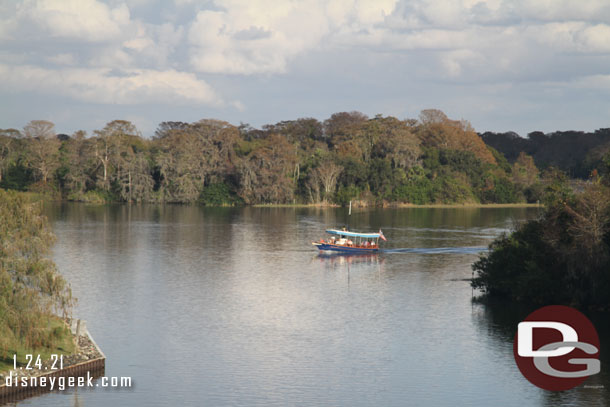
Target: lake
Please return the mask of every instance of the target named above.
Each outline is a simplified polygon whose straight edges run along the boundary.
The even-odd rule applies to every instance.
[[[582,386],[559,394],[538,389],[523,378],[514,361],[512,343],[518,322],[534,308],[500,305],[484,305],[472,302],[473,292],[467,280],[472,276],[471,264],[494,238],[520,221],[537,216],[539,208],[421,208],[357,210],[348,218],[346,209],[294,208],[209,208],[173,205],[162,206],[54,204],[45,208],[58,239],[52,256],[79,300],[73,315],[86,320],[89,330],[107,356],[105,376],[132,376],[132,389],[103,389],[56,392],[17,403],[21,406],[153,406],[176,405],[211,406],[450,406],[461,405],[484,406],[602,406],[610,403],[608,367],[609,328],[607,315],[591,315],[602,339],[602,372],[584,382],[597,388]],[[388,251],[377,256],[320,256],[310,242],[322,238],[325,228],[348,225],[356,231],[384,231]]]

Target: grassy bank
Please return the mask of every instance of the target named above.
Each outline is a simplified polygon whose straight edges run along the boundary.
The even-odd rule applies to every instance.
[[[25,355],[33,355],[31,367],[39,355],[42,362],[50,359],[52,355],[69,355],[74,353],[75,349],[75,343],[74,338],[65,322],[58,318],[51,318],[46,327],[42,328],[48,336],[53,338],[52,346],[32,348],[27,347],[20,343],[16,346],[14,343],[5,350],[2,350],[0,357],[0,373],[6,372],[14,368],[14,362],[13,357],[17,354],[17,366],[26,366],[28,362]]]
[[[38,195],[12,191],[0,191],[0,365],[2,369],[12,366],[14,354],[18,354],[20,362],[24,362],[26,354],[41,355],[41,358],[54,353],[71,353],[73,349],[71,333],[59,315],[64,318],[70,315],[74,299],[68,284],[59,273],[55,265],[49,257],[50,250],[55,238],[50,229],[47,219],[42,213]]]

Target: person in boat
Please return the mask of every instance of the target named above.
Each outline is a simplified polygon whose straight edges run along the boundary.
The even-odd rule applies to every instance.
[[[366,240],[365,242],[364,240],[363,246],[366,248],[368,248],[370,244],[368,240]]]

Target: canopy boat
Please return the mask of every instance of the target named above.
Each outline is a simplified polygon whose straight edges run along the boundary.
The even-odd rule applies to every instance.
[[[311,243],[321,251],[336,251],[346,253],[375,253],[379,252],[379,239],[386,241],[386,239],[381,230],[377,233],[361,233],[344,230],[329,229],[325,232],[332,235],[328,240],[320,239],[320,242],[313,242]]]

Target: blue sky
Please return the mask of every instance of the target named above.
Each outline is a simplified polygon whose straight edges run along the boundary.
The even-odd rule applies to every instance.
[[[589,131],[610,125],[610,2],[603,0],[572,1],[558,0],[350,0],[328,1],[217,0],[201,1],[177,0],[24,0],[0,2],[0,128],[21,128],[33,118],[54,121],[57,132],[92,131],[115,119],[130,120],[148,137],[160,121],[195,121],[206,117],[259,126],[300,117],[313,117],[323,120],[335,112],[358,110],[370,116],[380,114],[416,119],[422,109],[439,108],[452,118],[469,120],[477,131],[515,131],[524,136],[529,131],[582,130]]]

